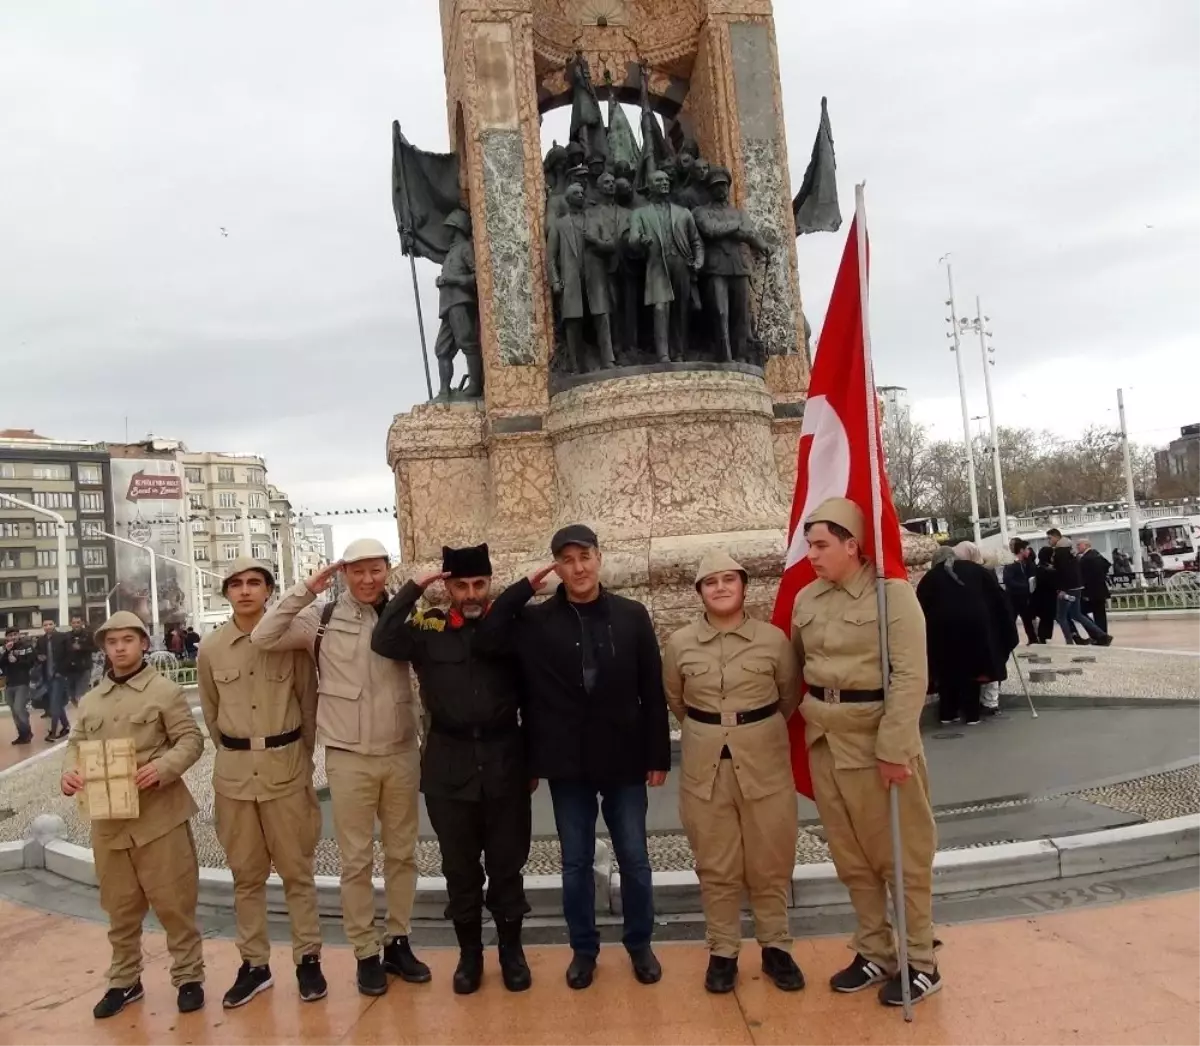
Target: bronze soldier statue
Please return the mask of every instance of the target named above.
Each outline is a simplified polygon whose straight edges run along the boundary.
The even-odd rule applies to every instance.
[[[691,212],[669,201],[670,181],[666,172],[660,170],[651,174],[648,187],[652,202],[632,212],[628,242],[646,257],[644,303],[653,307],[655,349],[658,362],[682,361],[688,342],[694,276],[704,265],[705,249]]]
[[[608,275],[606,258],[615,248],[614,241],[594,216],[594,209],[585,211],[585,193],[582,185],[575,183],[568,188],[566,198],[568,213],[551,225],[547,256],[552,293],[558,298],[566,337],[567,370],[577,374],[584,370],[582,328],[585,311],[592,315],[603,368],[615,366],[609,319]]]
[[[711,169],[708,188],[714,198],[712,203],[697,208],[692,214],[705,244],[703,276],[709,307],[716,320],[721,360],[727,362],[735,360],[746,361],[750,326],[750,273],[741,245],[746,244],[758,253],[769,256],[770,247],[755,231],[745,213],[728,202],[731,177],[727,168],[719,166]]]
[[[462,352],[467,364],[468,380],[465,392],[467,397],[480,397],[483,393],[483,371],[480,342],[475,266],[470,215],[462,209],[451,212],[444,224],[453,230],[451,244],[436,282],[439,289],[439,316],[442,321],[435,344],[440,383],[438,400],[447,400],[452,397],[453,361],[456,354]]]
[[[694,211],[698,207],[703,206],[711,202],[711,193],[709,183],[711,168],[709,161],[700,155],[693,161],[687,182],[677,193],[676,202]]]

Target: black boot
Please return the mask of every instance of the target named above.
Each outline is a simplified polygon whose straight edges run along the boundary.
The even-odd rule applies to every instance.
[[[483,973],[482,920],[477,918],[467,922],[455,922],[454,927],[460,950],[460,958],[453,977],[453,991],[457,994],[472,994],[479,989]]]
[[[499,961],[504,985],[511,992],[527,991],[531,986],[532,980],[531,973],[524,954],[521,939],[522,920],[497,920]]]
[[[425,983],[431,981],[431,972],[428,966],[419,960],[413,953],[407,936],[396,936],[386,942],[383,950],[382,963],[387,973],[397,976],[409,983]]]
[[[481,354],[467,354],[465,358],[468,372],[468,380],[464,395],[469,398],[480,398],[483,394],[483,366]]]
[[[437,363],[439,374],[440,389],[436,399],[440,401],[446,401],[452,398],[453,360],[438,358]]]
[[[722,994],[732,991],[736,984],[738,968],[738,961],[736,957],[729,958],[712,955],[709,960],[704,987],[709,993]]]

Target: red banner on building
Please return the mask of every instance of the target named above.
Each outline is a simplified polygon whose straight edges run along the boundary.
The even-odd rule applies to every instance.
[[[181,477],[174,475],[156,475],[138,471],[131,478],[126,497],[126,501],[153,500],[181,500],[183,495],[183,483]]]

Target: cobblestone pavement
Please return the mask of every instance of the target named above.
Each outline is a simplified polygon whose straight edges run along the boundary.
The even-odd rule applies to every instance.
[[[1021,670],[1033,696],[1085,696],[1137,699],[1171,699],[1197,701],[1200,697],[1200,658],[1183,653],[1057,645],[1018,648]],[[1009,660],[1009,678],[1002,685],[1002,693],[1023,698],[1020,681]],[[1056,680],[1048,683],[1030,683],[1030,671],[1044,668],[1056,671]],[[1050,664],[1032,664],[1026,655],[1049,658]]]

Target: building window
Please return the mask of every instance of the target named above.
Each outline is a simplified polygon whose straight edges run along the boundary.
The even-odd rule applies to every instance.
[[[16,470],[15,465],[8,463],[0,463],[0,479],[16,479]]]
[[[35,491],[32,495],[32,502],[35,506],[43,508],[56,509],[64,508],[69,509],[74,507],[74,496],[72,492],[55,492]]]
[[[57,524],[49,521],[37,521],[35,524],[35,536],[38,538],[53,538],[57,537]],[[67,532],[67,536],[72,537],[76,536],[76,523],[72,521],[66,524]]]
[[[228,509],[237,507],[237,498],[236,493],[227,491],[218,493],[218,507]]]
[[[253,509],[262,509],[266,507],[264,495],[257,493],[251,493],[249,496],[249,507]]]
[[[108,588],[108,580],[107,576],[99,575],[85,577],[85,590],[87,595],[92,596],[103,596],[107,594]]]
[[[198,562],[205,562],[209,560],[209,551],[207,546],[196,546],[193,551],[194,560]]]
[[[18,551],[10,549],[0,549],[0,569],[15,569],[19,568],[20,557]]]
[[[17,522],[0,522],[0,538],[16,538],[20,536],[20,524]]]
[[[83,565],[86,567],[107,567],[107,550],[105,546],[95,546],[83,548]]]
[[[92,464],[80,464],[78,467],[78,483],[86,485],[102,485],[102,471],[101,466]]]
[[[260,519],[250,519],[249,524],[251,534],[261,534],[265,535],[268,531],[268,524],[266,520]]]
[[[218,533],[225,535],[237,534],[239,532],[238,521],[231,519],[220,519],[218,522]]]
[[[201,519],[193,519],[190,523],[190,529],[193,534],[206,532],[208,528],[208,524],[207,520]]]
[[[19,598],[22,594],[22,583],[19,581],[0,581],[0,599],[12,599]]]
[[[187,482],[199,484],[203,481],[201,468],[185,468],[185,477]]]
[[[247,470],[247,483],[251,485],[261,486],[265,485],[265,472],[257,468],[251,468]]]
[[[82,492],[80,495],[80,510],[87,512],[104,512],[104,507],[103,493],[95,492]]]
[[[233,467],[218,467],[218,482],[225,483],[231,483],[235,482]]]
[[[240,551],[240,546],[236,544],[226,544],[222,546],[222,558],[227,561],[232,561],[238,558]]]
[[[42,549],[36,551],[36,566],[41,567],[54,567],[58,566],[57,550],[50,550]],[[73,567],[78,565],[78,549],[67,549],[67,567]]]
[[[103,528],[103,524],[98,521],[81,521],[81,528],[82,536],[86,539],[96,539],[104,537]]]
[[[205,510],[206,506],[203,496],[198,494],[191,494],[189,497],[189,508],[192,510],[201,511]]]
[[[252,544],[251,549],[252,558],[259,560],[267,560],[270,556],[270,550],[268,545],[264,544]]]
[[[34,465],[32,469],[32,478],[38,480],[69,481],[71,477],[70,465],[60,465]]]

